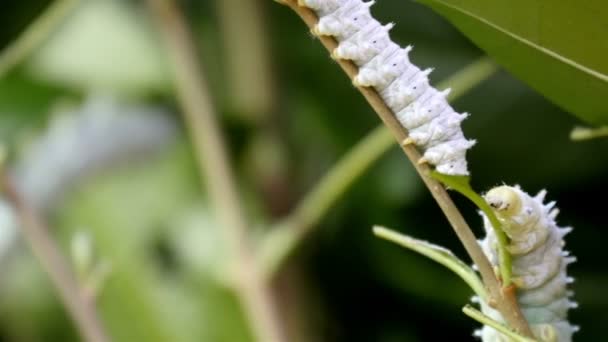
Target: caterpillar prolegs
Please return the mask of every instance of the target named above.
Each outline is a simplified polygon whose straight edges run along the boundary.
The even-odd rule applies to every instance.
[[[537,338],[547,342],[564,342],[571,341],[573,333],[579,328],[570,324],[567,318],[567,311],[578,305],[569,299],[573,294],[566,286],[574,280],[566,275],[566,266],[577,260],[564,250],[563,238],[573,228],[557,226],[555,219],[559,211],[555,207],[555,202],[543,203],[546,192],[543,190],[533,197],[524,192],[517,186],[499,186],[486,193],[485,199],[495,211],[510,242],[507,246],[508,252],[512,255],[514,284],[517,288],[518,301],[524,314]],[[487,217],[483,215],[486,236],[480,243],[484,252],[495,266],[499,262],[496,247],[496,236]],[[490,327],[484,326],[477,334],[485,342],[510,341]],[[482,302],[481,307],[483,312],[498,321],[502,321],[500,314]]]
[[[408,130],[409,137],[404,143],[412,143],[419,147],[423,153],[422,160],[434,166],[437,172],[448,175],[469,175],[465,152],[475,144],[475,140],[467,140],[462,132],[461,123],[468,115],[455,112],[445,99],[450,90],[442,92],[430,86],[428,76],[432,70],[421,70],[409,61],[410,46],[403,48],[391,40],[389,33],[394,24],[383,25],[373,18],[370,12],[373,1],[365,2],[361,0],[298,0],[298,4],[315,11],[319,20],[312,33],[321,36],[333,36],[339,44],[332,53],[332,58],[350,60],[360,68],[353,81],[356,86],[373,87],[392,111],[403,127]],[[495,209],[510,240],[508,248],[513,257],[513,272],[522,310],[537,338],[549,342],[562,342],[571,341],[572,334],[578,329],[567,321],[567,310],[577,305],[569,300],[571,293],[567,289],[567,284],[573,280],[566,276],[566,265],[575,260],[563,251],[563,237],[571,228],[559,228],[555,222],[558,209],[553,209],[554,203],[543,204],[545,191],[532,198],[517,187],[497,187],[486,194],[486,199]],[[494,264],[498,265],[495,234],[487,218],[484,218],[487,236],[480,242],[484,251]],[[492,328],[485,326],[478,333],[484,342],[509,340]],[[498,312],[482,301],[482,311],[497,321],[504,321]]]
[[[298,0],[299,5],[314,10],[320,19],[313,32],[318,35],[333,36],[339,44],[332,54],[333,58],[351,60],[359,67],[359,71],[353,82],[359,86],[374,87],[393,112],[403,127],[408,130],[409,138],[403,143],[412,143],[421,148],[423,155],[421,161],[433,165],[438,172],[449,175],[469,175],[465,155],[467,150],[475,144],[475,140],[467,140],[464,136],[460,124],[469,115],[455,112],[445,99],[450,90],[440,91],[430,86],[428,76],[432,70],[421,70],[409,61],[410,46],[403,48],[391,40],[389,33],[394,24],[382,25],[369,13],[374,1],[365,2],[361,0]]]

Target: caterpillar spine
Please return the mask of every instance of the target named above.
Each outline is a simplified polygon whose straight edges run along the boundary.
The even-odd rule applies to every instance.
[[[352,82],[358,86],[374,87],[401,124],[411,134],[404,144],[414,144],[421,149],[423,156],[419,162],[432,164],[438,172],[450,175],[469,175],[466,159],[466,151],[474,145],[476,141],[465,139],[460,123],[469,115],[456,113],[448,103],[446,97],[449,91],[439,91],[430,85],[428,77],[432,69],[422,70],[410,62],[409,57],[412,46],[401,47],[392,41],[389,32],[395,24],[383,25],[372,16],[370,9],[374,1],[365,2],[361,0],[298,0],[298,4],[316,11],[319,21],[312,31],[316,35],[333,36],[338,42],[338,47],[331,53],[334,59],[352,60],[360,69]]]
[[[569,299],[574,294],[567,289],[567,285],[573,282],[573,278],[567,276],[566,269],[568,264],[573,263],[576,259],[563,250],[564,244],[563,237],[571,231],[572,227],[559,227],[555,220],[559,211],[555,207],[555,202],[543,203],[546,194],[544,190],[532,197],[516,186],[499,186],[489,191],[485,196],[486,201],[495,211],[510,242],[506,247],[512,256],[512,269],[515,285],[518,289],[517,298],[523,313],[536,336],[544,342],[567,342],[572,340],[572,334],[579,329],[568,322],[567,313],[569,309],[575,308],[579,305]],[[498,265],[498,257],[496,247],[496,236],[487,217],[483,214],[484,224],[487,234],[484,240],[480,241],[483,251],[494,265]],[[505,342],[509,340],[490,327],[485,326],[477,334],[485,342]],[[502,321],[501,315],[482,301],[481,306],[483,312],[494,319]]]

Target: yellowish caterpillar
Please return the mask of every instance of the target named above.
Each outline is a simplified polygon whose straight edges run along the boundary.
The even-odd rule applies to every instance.
[[[428,76],[432,70],[421,70],[409,61],[410,46],[403,48],[391,40],[389,33],[394,24],[383,25],[373,18],[370,11],[373,1],[365,2],[361,0],[298,0],[298,4],[309,8],[317,14],[319,20],[312,32],[317,35],[333,36],[339,44],[332,53],[332,58],[350,60],[360,68],[354,80],[355,85],[373,87],[391,109],[400,123],[410,134],[405,143],[414,143],[423,153],[422,161],[433,165],[437,173],[450,176],[469,176],[465,152],[474,145],[476,141],[465,139],[460,123],[469,115],[455,112],[445,99],[449,91],[438,91],[429,84]],[[512,258],[514,282],[518,289],[518,299],[524,314],[537,338],[545,342],[568,342],[579,328],[570,324],[566,313],[577,304],[569,299],[572,294],[566,287],[573,279],[566,276],[566,266],[576,260],[563,250],[563,238],[571,229],[558,227],[554,219],[558,212],[553,203],[543,204],[545,191],[532,198],[518,187],[501,186],[490,190],[484,197],[494,209],[510,241],[506,247]],[[470,271],[448,251],[429,243],[401,236],[381,227],[375,227],[376,234],[422,253],[446,265],[457,273],[479,293],[485,292],[474,271]],[[487,235],[480,243],[484,252],[495,266],[499,266],[496,235],[488,219],[484,216]],[[475,334],[485,342],[511,341],[509,337],[486,325]],[[483,312],[495,321],[504,322],[499,312],[493,309],[482,299],[480,304]]]
[[[546,194],[544,190],[532,197],[516,186],[499,186],[488,191],[485,196],[486,201],[493,209],[510,241],[507,247],[513,258],[513,281],[517,289],[518,302],[536,337],[545,342],[566,342],[572,340],[572,335],[579,328],[570,324],[567,317],[567,311],[578,306],[570,299],[573,293],[566,288],[574,280],[566,275],[566,266],[577,260],[564,250],[564,236],[571,231],[571,227],[559,227],[555,220],[559,210],[555,208],[555,202],[543,203]],[[484,224],[487,235],[480,243],[485,253],[494,265],[499,262],[496,247],[496,236],[488,218],[484,215]],[[476,333],[485,342],[509,342],[509,339],[492,328],[485,326]],[[499,313],[482,301],[481,308],[485,314],[498,321],[503,321]]]

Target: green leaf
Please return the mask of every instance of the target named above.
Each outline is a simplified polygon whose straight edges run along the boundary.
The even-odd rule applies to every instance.
[[[479,297],[483,299],[488,298],[482,282],[474,270],[458,258],[449,250],[443,247],[421,240],[416,239],[399,233],[395,231],[379,226],[374,226],[373,231],[376,236],[390,241],[419,253],[429,258],[446,267],[455,273],[463,279]]]
[[[600,1],[559,1],[543,0],[531,1],[519,0],[515,1],[447,0],[420,0],[448,19],[471,40],[495,59],[509,71],[549,99],[563,108],[591,124],[608,124],[608,103],[604,100],[608,94],[608,27],[608,4]]]
[[[147,17],[132,4],[126,1],[114,0],[89,0],[81,3],[76,10],[32,55],[26,63],[26,69],[34,78],[77,89],[90,89],[113,92],[123,92],[136,95],[165,90],[170,79],[166,62]]]
[[[608,136],[608,126],[602,126],[597,128],[581,127],[579,126],[574,128],[571,132],[570,136],[571,140],[576,141],[588,140],[593,139],[600,138],[604,138]]]
[[[520,335],[516,332],[503,324],[495,320],[469,305],[465,305],[462,310],[466,315],[485,325],[489,326],[495,329],[501,333],[509,337],[512,341],[519,342],[535,342],[536,340]]]

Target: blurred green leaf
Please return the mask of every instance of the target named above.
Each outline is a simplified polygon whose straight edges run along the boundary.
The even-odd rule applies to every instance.
[[[129,2],[114,0],[90,0],[83,2],[73,15],[69,17],[57,31],[52,35],[50,40],[41,46],[29,60],[28,69],[33,77],[80,89],[111,90],[139,94],[147,91],[165,89],[169,79],[167,67],[156,38],[146,17]]]
[[[237,302],[231,291],[218,282],[213,272],[219,272],[220,267],[214,264],[223,255],[220,249],[222,245],[213,234],[218,231],[200,194],[192,158],[187,149],[181,145],[169,151],[167,156],[138,166],[116,170],[87,184],[71,196],[59,216],[62,227],[65,231],[64,240],[69,240],[76,227],[86,227],[92,235],[100,254],[112,262],[112,272],[99,296],[99,308],[108,329],[114,341],[249,341],[248,330]],[[194,210],[200,210],[195,216]]]
[[[490,1],[468,0],[420,0],[448,19],[470,39],[494,58],[508,70],[554,102],[587,122],[594,124],[608,124],[608,103],[604,100],[608,93],[608,39],[608,4],[598,1],[559,1],[540,0],[531,2],[522,0],[514,1],[496,0]]]
[[[192,186],[193,181],[190,158],[180,146],[165,158],[134,167],[119,169],[82,186],[79,191],[70,195],[58,214],[59,227],[63,229],[63,240],[66,246],[74,233],[85,229],[93,236],[98,252],[112,263],[112,271],[99,295],[98,306],[110,335],[114,341],[192,341],[198,339],[203,328],[200,323],[198,309],[193,301],[187,297],[188,293],[184,287],[166,274],[158,257],[157,244],[173,225],[169,220],[173,213],[196,196],[196,187]]]

